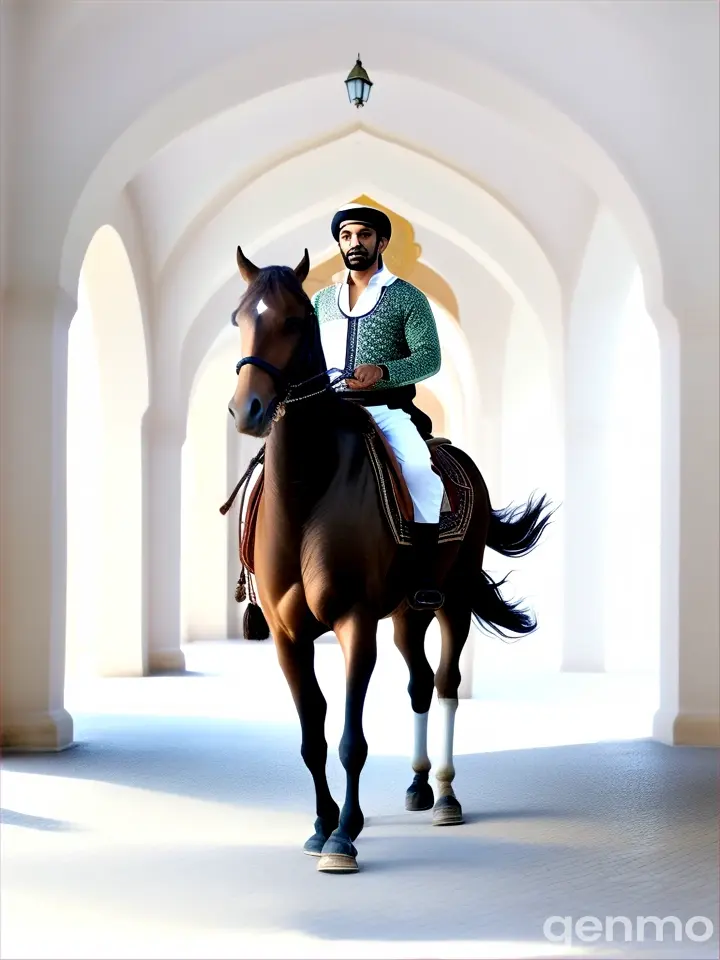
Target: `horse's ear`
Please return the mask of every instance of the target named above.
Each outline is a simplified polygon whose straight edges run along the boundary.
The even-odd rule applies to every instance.
[[[300,283],[303,284],[308,275],[310,268],[310,260],[308,250],[305,249],[303,258],[295,269],[295,273]]]
[[[242,251],[240,246],[238,244],[237,251],[237,262],[240,274],[249,286],[253,282],[260,272],[258,267],[246,258]]]

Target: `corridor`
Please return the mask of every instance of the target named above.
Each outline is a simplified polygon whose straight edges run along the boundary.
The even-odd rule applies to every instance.
[[[707,959],[717,956],[717,930],[706,942],[677,941],[668,925],[659,944],[651,926],[643,942],[626,942],[619,926],[613,943],[567,939],[557,922],[548,941],[542,927],[549,917],[670,917],[718,917],[716,751],[668,747],[648,739],[655,698],[638,678],[568,675],[488,676],[481,698],[461,701],[457,722],[456,790],[468,822],[459,828],[432,828],[429,813],[406,814],[402,798],[409,781],[412,720],[405,692],[404,666],[385,632],[368,698],[366,732],[371,751],[360,789],[367,825],[358,842],[360,873],[354,876],[321,875],[300,851],[314,818],[311,782],[299,756],[296,715],[270,644],[190,644],[185,650],[189,673],[181,676],[91,681],[68,690],[67,702],[77,722],[77,746],[59,755],[6,757],[3,774],[2,953],[5,958],[268,958],[534,958],[574,956]],[[318,675],[329,701],[330,782],[338,798],[345,778],[336,756],[342,716],[342,661],[338,646],[330,636],[317,644]],[[436,725],[431,711],[431,756]]]

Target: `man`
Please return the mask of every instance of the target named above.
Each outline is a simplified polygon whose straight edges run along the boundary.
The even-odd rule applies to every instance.
[[[427,298],[419,289],[392,274],[382,262],[382,255],[391,238],[391,222],[385,213],[373,207],[351,204],[336,212],[330,227],[348,271],[344,280],[315,293],[313,304],[319,320],[322,344],[328,368],[353,371],[352,376],[337,388],[365,406],[385,435],[400,464],[415,508],[412,526],[413,582],[407,601],[416,610],[437,610],[445,600],[436,583],[436,559],[443,488],[441,478],[434,472],[426,442],[421,437],[408,412],[416,393],[415,384],[437,373],[441,363],[440,347],[434,316]]]

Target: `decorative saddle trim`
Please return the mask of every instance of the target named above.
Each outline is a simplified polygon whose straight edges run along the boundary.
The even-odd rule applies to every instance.
[[[375,476],[383,510],[391,532],[397,544],[401,546],[411,546],[411,523],[414,512],[408,489],[400,468],[384,437],[378,428],[374,427],[364,435],[369,457]],[[442,479],[445,490],[440,518],[439,543],[461,541],[465,536],[471,519],[474,501],[474,492],[470,478],[462,465],[453,455],[453,449],[449,441],[444,438],[434,438],[428,441],[433,468]]]

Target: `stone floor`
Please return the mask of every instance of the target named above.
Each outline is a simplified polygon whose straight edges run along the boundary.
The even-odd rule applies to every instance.
[[[361,871],[355,876],[325,876],[299,851],[314,818],[311,783],[299,756],[295,712],[269,644],[196,645],[188,649],[188,676],[83,683],[68,688],[67,703],[76,720],[77,746],[61,755],[5,757],[2,776],[2,957],[8,960],[131,958],[500,958],[515,960],[571,956],[605,958],[713,958],[718,957],[717,752],[665,747],[647,739],[654,701],[651,684],[641,678],[531,676],[483,678],[484,700],[462,701],[457,719],[456,789],[468,822],[459,828],[432,828],[429,813],[409,814],[403,810],[412,727],[402,664],[384,654],[369,693],[366,723],[370,752],[360,792],[368,824],[358,843]],[[319,643],[318,674],[329,699],[329,742],[338,742],[341,721],[342,663],[335,643]],[[651,921],[641,939],[638,917],[667,918],[661,942]],[[334,794],[340,797],[343,775],[334,752],[329,767]],[[707,926],[694,918],[707,917],[715,930],[704,940]],[[621,919],[608,934],[606,917]]]

